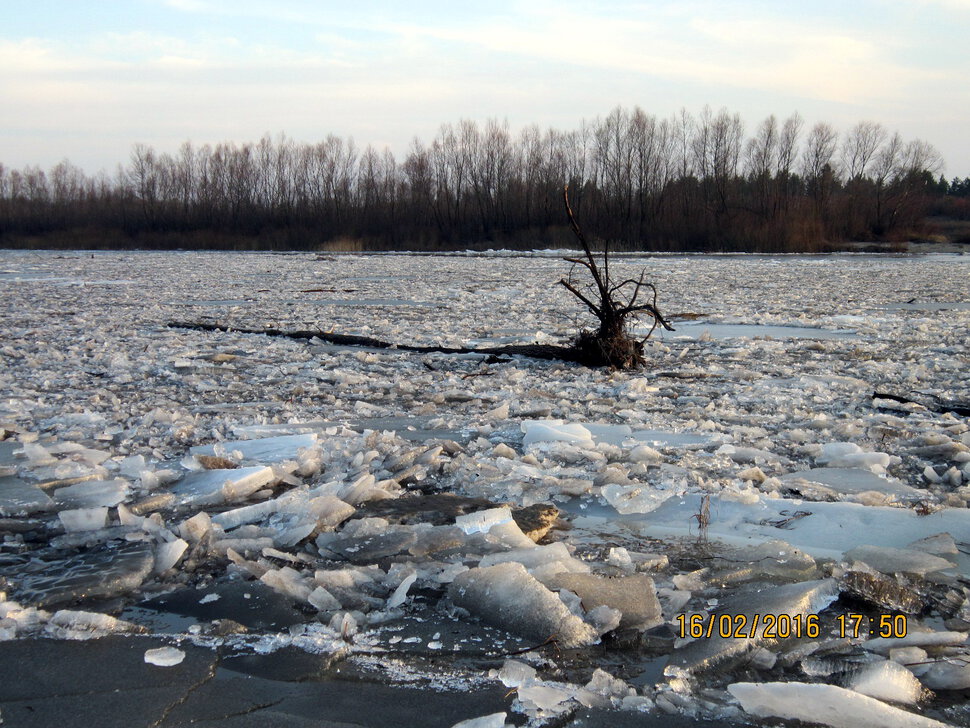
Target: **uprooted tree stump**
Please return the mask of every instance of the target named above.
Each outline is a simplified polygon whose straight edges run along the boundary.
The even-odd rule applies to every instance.
[[[602,263],[598,264],[590,245],[578,224],[570,206],[567,185],[564,189],[563,198],[566,212],[572,231],[583,249],[584,257],[566,257],[566,261],[573,264],[568,275],[558,281],[585,305],[598,319],[599,325],[596,330],[581,330],[574,342],[579,360],[589,366],[602,366],[622,370],[641,368],[646,363],[643,355],[644,345],[658,325],[670,331],[675,330],[657,309],[657,291],[654,285],[644,280],[645,271],[636,279],[630,278],[615,283],[611,276],[608,244],[603,244]],[[645,337],[638,339],[631,334],[631,323],[645,313],[653,317],[653,325]],[[585,268],[592,280],[580,282],[573,277],[577,266]],[[652,292],[652,303],[638,302],[640,294],[646,289]]]

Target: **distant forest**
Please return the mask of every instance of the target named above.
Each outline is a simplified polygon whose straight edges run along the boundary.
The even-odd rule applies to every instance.
[[[46,172],[38,167],[11,170],[0,164],[0,245],[7,247],[413,250],[477,247],[564,247],[572,244],[562,204],[562,188],[568,183],[574,211],[587,233],[621,248],[643,250],[736,250],[773,252],[826,250],[848,241],[896,241],[928,233],[922,224],[929,213],[970,220],[970,179],[945,181],[939,152],[922,140],[906,140],[875,122],[862,121],[841,135],[827,122],[807,128],[797,113],[782,121],[769,115],[747,136],[739,114],[705,108],[698,116],[684,111],[670,119],[620,108],[571,132],[530,126],[514,135],[502,121],[445,123],[429,145],[415,140],[403,159],[332,135],[315,145],[267,135],[255,143],[194,146],[186,141],[174,155],[136,144],[128,161],[114,173],[89,176],[66,160]]]

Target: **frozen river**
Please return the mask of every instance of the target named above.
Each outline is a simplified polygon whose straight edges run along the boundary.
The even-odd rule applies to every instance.
[[[445,347],[564,343],[590,320],[558,282],[570,266],[555,255],[359,255],[0,251],[0,647],[38,640],[128,640],[151,670],[167,671],[212,654],[241,661],[294,649],[369,684],[462,694],[494,689],[499,697],[427,725],[583,724],[592,715],[667,719],[756,722],[766,717],[823,720],[812,706],[832,705],[831,725],[855,726],[867,715],[883,726],[970,725],[970,588],[970,429],[964,409],[970,400],[970,256],[623,256],[611,266],[618,280],[646,273],[659,292],[658,306],[678,330],[650,337],[643,372],[611,372],[534,359],[365,349],[261,335],[171,327],[173,321],[253,329],[310,330]],[[0,713],[14,725],[23,701],[0,693]],[[789,626],[784,634],[765,633],[764,616]],[[873,398],[874,391],[913,401]]]

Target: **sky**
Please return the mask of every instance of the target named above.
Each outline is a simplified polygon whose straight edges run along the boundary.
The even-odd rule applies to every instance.
[[[90,174],[126,163],[135,142],[173,153],[186,139],[195,143],[244,142],[282,133],[300,142],[317,142],[331,133],[390,150],[401,160],[415,136],[428,144],[445,121],[506,119],[514,132],[529,124],[573,130],[619,105],[666,117],[685,109],[696,115],[706,105],[740,114],[750,135],[768,114],[782,119],[798,111],[808,128],[822,120],[843,132],[862,119],[877,122],[909,139],[931,142],[944,157],[946,177],[970,175],[970,0],[598,0],[496,0],[489,2],[358,0],[91,0],[0,0],[0,164],[15,168],[36,164],[46,169],[66,158]]]

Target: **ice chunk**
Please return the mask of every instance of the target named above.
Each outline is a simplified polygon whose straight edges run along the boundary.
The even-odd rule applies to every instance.
[[[500,443],[492,450],[492,455],[498,458],[515,459],[518,457],[516,451],[504,443]]]
[[[312,591],[309,581],[298,572],[290,567],[285,566],[275,570],[269,570],[260,577],[261,581],[280,593],[302,601],[307,601]]]
[[[108,507],[115,506],[124,501],[128,497],[129,487],[125,480],[116,479],[112,480],[97,480],[87,481],[54,490],[54,498],[58,503],[78,508]]]
[[[882,661],[864,666],[849,677],[846,687],[863,694],[880,700],[905,704],[915,704],[921,697],[923,690],[919,680],[908,669],[893,661]]]
[[[695,449],[707,445],[711,440],[707,437],[689,432],[675,432],[656,430],[637,430],[632,433],[632,438],[638,441],[662,446]]]
[[[602,635],[615,630],[620,627],[623,613],[616,609],[605,605],[600,605],[589,610],[585,615],[585,619],[589,624],[593,626],[597,634]],[[560,598],[567,594],[573,593],[565,589],[560,592]],[[582,610],[582,601],[579,606]],[[583,616],[581,613],[576,616]]]
[[[890,577],[868,568],[861,570],[851,569],[840,577],[839,584],[841,590],[886,610],[901,611],[911,614],[919,614],[925,606],[925,598],[916,590]]]
[[[613,465],[604,467],[594,479],[594,485],[599,487],[609,485],[630,485],[631,481],[627,470],[619,466]]]
[[[923,497],[927,492],[909,486],[894,478],[878,475],[866,470],[848,468],[822,467],[789,473],[781,476],[781,481],[790,487],[805,489],[812,484],[819,484],[838,493],[850,495],[873,491],[892,496],[914,498]]]
[[[175,566],[181,558],[188,547],[188,543],[184,540],[180,538],[172,541],[162,543],[157,546],[155,554],[155,564],[154,569],[156,573],[161,573]]]
[[[903,637],[881,637],[870,639],[862,643],[862,647],[867,650],[883,654],[887,654],[892,649],[912,646],[921,647],[962,645],[966,642],[968,637],[967,633],[952,631],[917,631],[911,628]]]
[[[535,546],[487,555],[480,561],[480,566],[485,567],[500,563],[517,562],[522,564],[529,569],[533,569],[542,565],[554,563],[564,565],[563,571],[589,572],[589,565],[574,558],[569,552],[564,543],[558,542],[542,546]]]
[[[452,728],[505,728],[507,713],[503,712],[485,716],[464,720],[453,725]]]
[[[392,480],[386,480],[377,482],[374,474],[366,473],[349,485],[343,488],[338,492],[339,498],[353,506],[369,501],[388,499],[397,496],[401,491],[398,481]]]
[[[662,454],[647,444],[642,444],[633,448],[629,454],[629,459],[633,462],[639,463],[652,462],[658,462],[662,460]]]
[[[341,602],[334,597],[328,590],[321,586],[317,586],[307,597],[308,602],[320,611],[335,611],[342,608]]]
[[[147,650],[144,655],[144,660],[146,663],[162,667],[171,667],[179,664],[185,659],[185,652],[177,648],[166,646],[168,647],[155,648]]]
[[[528,446],[537,442],[559,442],[574,443],[591,449],[594,445],[591,431],[579,423],[565,423],[561,420],[526,420],[521,423],[521,429],[524,434],[523,445]]]
[[[589,682],[586,684],[585,689],[591,692],[608,697],[614,697],[621,698],[631,694],[635,694],[635,690],[624,681],[613,676],[600,668],[596,668],[593,673]]]
[[[743,447],[726,444],[721,446],[716,450],[716,454],[722,454],[726,455],[734,462],[740,464],[754,464],[780,462],[787,464],[789,463],[788,459],[769,451],[751,447]]]
[[[537,684],[518,688],[517,697],[526,711],[534,711],[540,713],[558,713],[562,705],[573,698],[573,692],[564,688],[547,685]]]
[[[923,665],[918,673],[920,682],[931,690],[964,690],[970,688],[970,654],[963,653],[958,655],[949,655],[935,661],[927,667]]]
[[[132,455],[123,458],[119,463],[119,473],[123,476],[131,478],[136,478],[140,477],[142,472],[146,470],[146,461],[143,455]]]
[[[323,495],[311,499],[308,505],[309,511],[315,516],[318,528],[333,529],[354,514],[356,510],[353,506],[332,495]]]
[[[455,525],[462,529],[466,534],[487,533],[493,526],[513,521],[511,509],[507,506],[483,510],[461,515],[455,517]]]
[[[354,520],[346,525],[342,531],[342,535],[346,537],[360,537],[378,535],[382,534],[388,531],[390,527],[390,523],[387,519],[378,517],[362,517]]]
[[[661,623],[663,620],[653,581],[649,576],[639,574],[615,578],[579,573],[561,573],[544,582],[551,588],[566,588],[581,597],[583,608],[588,611],[604,605],[622,613],[620,627],[644,630]]]
[[[725,554],[714,559],[712,566],[727,571],[717,574],[720,581],[735,582],[756,579],[799,581],[810,579],[816,575],[816,561],[799,549],[781,540],[776,539],[755,546],[745,547]]]
[[[506,659],[501,669],[497,672],[497,676],[506,687],[519,687],[535,681],[537,673],[535,669],[529,665],[518,660]]]
[[[612,483],[603,486],[601,492],[603,497],[621,514],[648,513],[659,507],[671,496],[671,492],[666,490],[659,490],[651,485],[643,484],[624,485]]]
[[[922,576],[932,572],[953,568],[953,564],[945,559],[922,551],[895,548],[882,546],[862,545],[845,552],[845,560],[861,561],[876,570],[886,574],[905,573]]]
[[[78,639],[83,640],[95,638],[114,633],[122,633],[145,632],[145,628],[117,618],[104,614],[92,612],[71,610],[59,610],[48,619],[46,631],[52,636],[58,639]]]
[[[265,466],[255,466],[243,468],[211,470],[188,474],[172,488],[179,505],[215,505],[242,500],[276,479],[272,468]]]
[[[856,444],[847,442],[825,443],[816,459],[820,463],[835,468],[856,468],[867,469],[877,473],[884,473],[886,467],[894,463],[893,457],[885,453],[875,452],[865,452]],[[894,462],[899,462],[897,457]]]
[[[53,507],[54,501],[43,491],[14,476],[2,476],[0,480],[0,516],[25,516],[35,512],[46,511]]]
[[[923,516],[908,508],[868,506],[842,502],[817,502],[797,504],[790,499],[762,498],[757,504],[744,504],[713,495],[710,499],[711,522],[708,529],[709,538],[729,541],[756,536],[761,540],[776,538],[780,535],[779,528],[784,528],[784,540],[817,558],[839,558],[847,550],[863,544],[899,547],[933,532],[965,533],[970,527],[970,508],[948,508]],[[624,519],[640,535],[650,537],[697,535],[697,514],[702,506],[702,493],[669,498],[659,509],[635,519]]]
[[[743,623],[749,627],[727,638],[715,633],[709,638],[697,639],[676,650],[672,655],[665,671],[669,676],[677,676],[682,671],[694,672],[706,670],[727,660],[739,658],[762,644],[774,642],[763,635],[767,626],[761,615],[772,614],[776,619],[785,614],[794,619],[802,619],[825,608],[839,596],[835,579],[825,579],[750,591],[738,595],[724,602],[714,615],[733,615],[732,624],[740,624],[741,620],[735,615],[744,615]]]
[[[401,605],[406,601],[408,591],[417,579],[417,573],[411,573],[401,582],[387,602],[387,608],[392,609]]]
[[[90,531],[104,528],[107,522],[108,512],[108,507],[70,509],[60,511],[58,515],[64,527],[66,532]]]
[[[274,547],[275,543],[271,537],[238,537],[236,538],[224,538],[213,541],[211,545],[211,551],[216,554],[228,556],[230,551],[248,555],[260,553],[265,549]]]
[[[905,547],[907,548],[938,555],[949,554],[954,555],[959,553],[955,540],[951,534],[944,532],[926,537],[912,542]]]
[[[554,636],[561,647],[576,647],[590,644],[596,640],[595,630],[570,612],[560,599],[528,573],[522,564],[513,562],[471,569],[458,575],[449,587],[449,596],[454,603],[493,626],[540,641]]]
[[[418,557],[426,557],[439,552],[458,548],[464,545],[466,541],[466,536],[462,530],[454,526],[439,526],[419,531],[416,535],[416,542],[409,549],[409,553]]]
[[[211,517],[203,511],[184,521],[179,527],[179,531],[182,536],[193,543],[198,543],[211,528]]]
[[[632,571],[635,567],[631,556],[626,548],[620,547],[610,547],[607,557],[606,563],[616,567],[624,571]]]
[[[894,648],[889,650],[889,658],[897,663],[915,670],[922,666],[919,664],[926,662],[928,654],[925,650],[914,646]]]
[[[239,452],[244,460],[265,463],[275,463],[287,460],[296,460],[301,450],[312,448],[317,442],[319,436],[315,433],[307,433],[249,440],[233,441],[219,443],[220,452]],[[216,455],[216,445],[195,446],[189,450],[196,455]]]
[[[277,512],[279,505],[276,500],[268,500],[223,512],[211,517],[211,522],[228,531],[245,524],[255,523]]]
[[[506,546],[511,548],[522,549],[536,548],[535,541],[525,534],[515,521],[502,522],[491,527],[488,532],[489,540],[493,540]]]
[[[755,716],[794,719],[813,724],[821,724],[838,728],[947,728],[946,724],[926,717],[910,713],[854,691],[831,685],[795,682],[771,683],[735,683],[728,686],[728,691],[739,700],[744,710]]]

